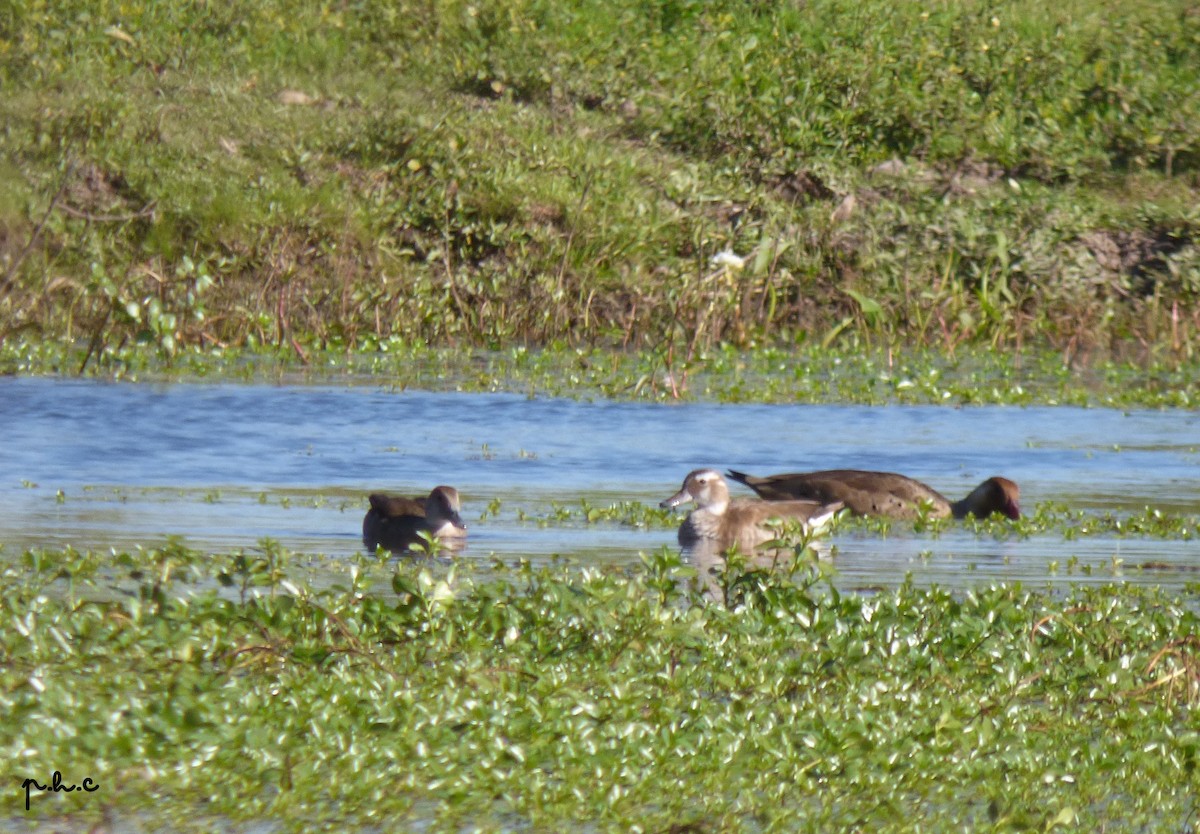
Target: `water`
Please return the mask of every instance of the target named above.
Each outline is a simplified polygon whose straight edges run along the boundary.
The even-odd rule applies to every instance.
[[[360,387],[313,387],[212,384],[156,386],[14,377],[0,381],[0,542],[8,556],[29,547],[126,548],[180,535],[191,547],[221,551],[253,547],[268,536],[291,550],[345,556],[360,550],[361,519],[371,490],[421,495],[438,483],[452,484],[461,491],[471,540],[459,559],[568,556],[585,563],[624,564],[674,541],[674,531],[582,522],[539,524],[559,504],[578,507],[581,499],[602,507],[621,500],[654,504],[675,492],[685,473],[701,465],[758,474],[844,467],[881,469],[909,474],[957,499],[990,474],[1002,474],[1019,482],[1025,509],[1050,500],[1084,511],[1140,512],[1146,505],[1185,515],[1200,512],[1200,416],[1193,412],[1001,407],[890,407],[617,403],[528,398],[520,395],[435,393]],[[892,586],[911,572],[916,580],[964,588],[996,579],[1044,583],[1125,580],[1175,586],[1200,579],[1200,542],[1092,536],[1067,541],[1058,533],[1001,541],[957,528],[936,537],[896,528],[886,537],[854,530],[833,537],[839,583],[849,587]],[[492,500],[499,500],[499,512],[480,518]]]

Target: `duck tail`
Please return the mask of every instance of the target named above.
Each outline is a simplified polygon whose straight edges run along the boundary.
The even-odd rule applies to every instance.
[[[752,476],[739,471],[730,469],[731,470],[727,470],[727,476],[731,479],[750,487],[749,480]]]
[[[817,514],[810,518],[808,523],[811,528],[818,529],[824,528],[839,512],[845,508],[845,503],[841,501],[837,501],[826,504],[820,508]]]

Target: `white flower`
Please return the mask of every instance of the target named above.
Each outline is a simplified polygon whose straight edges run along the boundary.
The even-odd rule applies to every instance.
[[[724,267],[728,269],[737,271],[743,269],[745,265],[745,258],[736,254],[729,248],[718,253],[711,258],[712,265]]]

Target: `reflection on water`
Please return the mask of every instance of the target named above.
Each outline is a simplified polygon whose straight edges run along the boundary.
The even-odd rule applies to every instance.
[[[783,573],[801,580],[809,576],[809,568],[816,568],[817,575],[834,579],[837,584],[841,584],[836,564],[832,557],[834,547],[824,540],[809,541],[805,546],[796,548],[759,548],[746,553],[738,552],[734,555],[720,549],[713,541],[703,540],[681,550],[684,559],[695,568],[696,576],[691,580],[694,589],[714,601],[730,604],[737,599],[741,591],[737,586],[744,573],[757,570]],[[733,571],[727,571],[730,560],[736,560]]]
[[[204,385],[151,386],[40,379],[0,380],[0,541],[9,555],[28,547],[125,548],[178,534],[192,547],[221,550],[249,547],[268,536],[289,549],[338,555],[359,551],[367,493],[380,490],[419,495],[441,482],[459,487],[471,536],[461,558],[570,556],[586,563],[631,564],[642,552],[675,545],[675,531],[578,522],[546,523],[556,504],[604,506],[624,500],[654,505],[675,490],[682,476],[698,466],[730,467],[755,474],[847,467],[899,470],[959,499],[987,475],[1003,474],[1021,483],[1023,508],[1054,500],[1084,511],[1132,512],[1150,505],[1175,514],[1200,511],[1200,415],[1181,411],[1124,412],[1098,409],[811,406],[581,402],[518,396],[413,392],[365,388]],[[895,585],[910,571],[917,581],[964,587],[996,579],[1041,582],[1130,580],[1175,585],[1195,580],[1200,550],[1195,543],[1093,536],[1065,542],[1060,535],[998,541],[957,528],[933,537],[895,528],[885,537],[853,531],[833,535],[837,583],[847,588]]]

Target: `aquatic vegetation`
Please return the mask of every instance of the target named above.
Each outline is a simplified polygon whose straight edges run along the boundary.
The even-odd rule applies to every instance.
[[[0,752],[22,778],[94,779],[99,793],[33,794],[31,819],[90,821],[134,815],[148,827],[240,830],[262,822],[297,832],[325,824],[349,831],[399,827],[559,829],[585,821],[602,830],[827,830],[863,827],[876,831],[999,829],[1185,830],[1197,812],[1190,791],[1200,747],[1193,716],[1200,703],[1200,648],[1195,604],[1148,589],[1108,585],[1046,595],[1003,584],[959,594],[910,586],[866,595],[842,595],[801,562],[791,574],[732,566],[733,606],[710,603],[694,588],[695,572],[668,549],[647,555],[638,570],[606,571],[496,565],[487,578],[428,562],[398,562],[392,580],[372,557],[348,565],[345,582],[317,590],[306,581],[301,559],[266,542],[253,554],[206,554],[178,547],[105,554],[34,551],[3,565],[0,641]]]
[[[1168,513],[1152,507],[1145,507],[1138,513],[1120,514],[1111,512],[1089,513],[1073,510],[1060,504],[1050,503],[1039,506],[1036,514],[1028,520],[1029,527],[1022,526],[1022,532],[1026,534],[1037,530],[1060,529],[1065,538],[1075,538],[1091,535],[1137,536],[1188,540],[1200,537],[1200,515],[1187,515]]]
[[[686,379],[662,366],[657,352],[553,346],[538,350],[476,351],[397,342],[389,351],[374,353],[310,350],[310,364],[298,364],[292,354],[273,350],[182,351],[169,361],[131,348],[113,354],[111,363],[91,372],[126,381],[224,381],[362,385],[468,392],[510,392],[529,396],[614,399],[618,400],[888,404],[983,405],[1063,405],[1120,408],[1195,408],[1196,398],[1191,381],[1200,374],[1196,361],[1152,368],[1133,361],[1108,361],[1080,367],[1065,362],[1060,353],[1030,349],[1020,354],[969,353],[951,357],[936,349],[859,350],[803,344],[788,348],[758,346],[749,350],[726,342],[692,356],[688,362]],[[19,337],[0,341],[0,370],[14,374],[69,374],[83,347],[27,341]],[[478,453],[482,460],[496,453],[484,445]],[[526,457],[537,453],[516,449],[515,456]]]
[[[581,499],[577,508],[552,501],[552,510],[546,519],[561,522],[577,520],[589,523],[612,522],[633,527],[672,528],[678,525],[678,518],[673,511],[636,501],[624,501],[611,504],[606,507],[596,506],[586,499]]]
[[[1130,513],[1101,512],[1075,510],[1054,502],[1041,502],[1016,521],[1000,517],[955,519],[922,517],[912,520],[899,520],[875,517],[856,517],[846,513],[839,515],[835,528],[842,531],[861,531],[885,536],[893,530],[910,531],[936,539],[947,530],[964,529],[976,535],[1000,539],[1058,535],[1068,539],[1113,535],[1159,539],[1200,539],[1200,515],[1172,513],[1149,507]],[[679,512],[635,501],[616,502],[606,507],[594,506],[585,498],[576,506],[553,503],[551,512],[538,516],[526,516],[545,526],[575,523],[616,523],[635,527],[672,528],[679,524]]]

